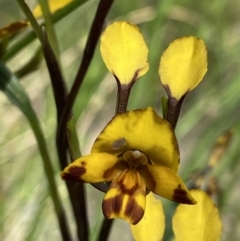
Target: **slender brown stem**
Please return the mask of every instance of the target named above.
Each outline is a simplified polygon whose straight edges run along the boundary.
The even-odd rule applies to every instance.
[[[170,90],[168,87],[169,86],[164,86],[165,89],[168,95],[167,110],[166,116],[166,120],[170,123],[173,128],[174,129],[175,129],[180,113],[182,104],[184,99],[186,95],[186,94],[183,96],[178,100],[176,98],[172,97]]]
[[[65,106],[62,114],[57,133],[57,139],[59,142],[59,146],[64,146],[66,138],[66,128],[69,117],[77,94],[83,82],[84,78],[92,59],[98,40],[103,28],[104,24],[105,18],[114,0],[100,0],[97,10],[88,38],[87,43],[84,50],[82,61],[79,68],[78,72],[73,85],[67,98]],[[88,239],[88,228],[87,224],[81,228],[86,229],[83,235],[86,236],[80,240],[87,241]],[[86,215],[86,209],[83,210],[75,210],[74,213],[80,211],[82,212],[81,215]],[[78,218],[77,222],[85,221]],[[71,199],[74,198],[71,194],[70,196]],[[83,194],[84,190],[85,189],[81,189]]]
[[[101,0],[99,3],[97,10],[88,38],[84,51],[83,57],[76,77],[74,83],[68,96],[64,110],[62,115],[59,129],[58,134],[60,140],[61,137],[63,141],[65,138],[64,134],[69,115],[71,111],[77,94],[80,88],[93,56],[98,40],[103,28],[105,19],[107,14],[111,7],[114,0]]]
[[[45,59],[51,79],[57,111],[57,119],[59,124],[60,120],[65,104],[67,96],[67,92],[65,84],[61,71],[54,53],[48,41],[47,35],[44,30],[44,38],[43,51]],[[75,218],[77,227],[77,232],[79,240],[88,240],[88,234],[89,230],[88,219],[86,214],[86,210],[85,193],[84,184],[80,183],[72,183],[66,182],[67,187]],[[68,165],[67,154],[68,145],[67,144],[67,139],[60,141],[57,137],[56,141],[58,154],[60,165],[62,170]],[[65,132],[64,134],[65,138],[67,136]]]
[[[127,108],[127,105],[130,94],[131,89],[134,83],[135,82],[132,82],[128,84],[121,84],[119,80],[115,77],[117,81],[118,87],[118,93],[116,107],[116,114],[126,112]]]
[[[175,128],[180,114],[182,103],[184,98],[181,98],[179,101],[174,98],[170,97],[169,97],[168,101],[168,105],[166,119],[171,125],[173,128],[174,130]]]
[[[51,81],[54,95],[54,97],[57,109],[57,117],[58,123],[60,120],[67,96],[67,92],[64,79],[61,72],[58,62],[48,40],[47,31],[46,33],[45,28],[43,28],[44,43],[43,44],[43,52],[50,76]]]
[[[104,220],[103,220],[101,228],[97,241],[107,241],[108,239],[109,234],[111,230],[114,219],[108,219],[104,218]]]

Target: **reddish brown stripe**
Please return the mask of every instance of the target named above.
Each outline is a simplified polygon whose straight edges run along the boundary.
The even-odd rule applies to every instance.
[[[86,174],[86,168],[84,167],[79,167],[73,166],[68,169],[68,173],[64,172],[61,175],[62,179],[67,180],[78,181],[82,181],[81,177],[85,172]]]
[[[126,206],[124,213],[126,216],[130,218],[132,224],[134,225],[138,223],[142,218],[144,214],[144,209],[140,206],[138,204],[135,200],[134,198],[129,197],[129,199]]]
[[[193,204],[191,200],[189,198],[188,200],[187,193],[185,190],[181,189],[181,187],[180,183],[176,189],[174,189],[174,191],[173,195],[172,200],[179,203],[188,204]]]
[[[110,218],[110,217],[112,213],[117,214],[119,214],[121,210],[123,199],[123,195],[120,194],[116,195],[116,196],[112,198],[106,199],[103,201],[102,206],[103,212],[106,218]]]
[[[63,173],[61,176],[62,179],[65,180],[74,181],[81,182],[81,179],[80,178],[76,176],[72,176],[71,174],[67,173]]]

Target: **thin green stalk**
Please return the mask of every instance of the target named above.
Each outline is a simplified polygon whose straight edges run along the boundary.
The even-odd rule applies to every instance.
[[[43,51],[46,63],[50,74],[53,91],[56,104],[57,112],[57,118],[58,124],[60,119],[65,103],[67,95],[67,91],[65,86],[65,82],[58,64],[53,51],[48,41],[47,37],[46,32],[43,31],[45,44],[43,46]],[[85,188],[83,183],[72,183],[66,182],[67,187],[69,194],[70,199],[72,206],[77,228],[77,233],[79,240],[87,241],[88,239],[89,229],[88,220],[86,212]],[[62,171],[68,164],[67,153],[67,140],[63,143],[58,143],[58,140],[56,140],[58,156]],[[72,132],[75,136],[71,136],[76,140],[71,139],[76,145],[76,150],[79,152],[74,153],[75,159],[80,156],[79,145],[77,138],[75,127],[76,126],[72,125]],[[69,149],[71,154],[71,144],[69,144]]]
[[[59,64],[60,64],[60,58],[59,60],[60,52],[59,44],[58,42],[56,33],[55,29],[53,25],[54,24],[52,18],[51,11],[50,13],[49,5],[47,0],[38,0],[39,3],[41,7],[43,14],[43,16],[45,21],[45,25],[47,32],[46,30],[49,40],[50,44],[52,48],[56,58]]]
[[[59,226],[61,232],[62,240],[65,241],[71,241],[71,237],[69,231],[62,203],[58,194],[57,190],[57,186],[55,182],[54,176],[54,172],[52,164],[43,133],[41,128],[37,117],[31,105],[31,103],[27,94],[16,77],[5,65],[0,62],[0,89],[4,92],[11,102],[17,106],[27,118],[31,126],[37,141],[37,142],[42,159],[43,163],[44,171],[46,175],[50,193],[53,203]]]
[[[48,181],[51,198],[52,198],[56,214],[58,218],[58,220],[62,235],[62,239],[65,241],[69,241],[71,240],[64,210],[59,195],[57,191],[57,186],[55,182],[53,169],[52,164],[45,140],[44,136],[42,131],[37,117],[34,111],[33,110],[31,115],[28,114],[26,117],[27,117],[31,126],[37,141],[40,153],[43,161],[44,169],[46,176]]]
[[[43,36],[41,28],[38,23],[34,16],[33,15],[29,7],[24,0],[17,0],[18,3],[28,20],[31,24],[37,36],[41,43],[43,43]]]

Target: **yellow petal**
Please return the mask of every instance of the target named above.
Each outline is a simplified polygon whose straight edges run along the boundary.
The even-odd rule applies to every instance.
[[[104,198],[103,204],[102,204],[104,216],[109,219],[114,218],[120,218],[125,220],[132,224],[135,224],[139,222],[143,216],[145,207],[145,186],[140,177],[138,172],[129,170],[130,169],[125,169],[112,183],[109,189]]]
[[[117,164],[119,160],[116,156],[106,153],[95,153],[90,155],[89,155],[79,158],[65,168],[61,174],[62,179],[69,180],[87,182],[91,183],[95,183],[107,181],[110,181],[121,172],[125,169],[125,166],[122,166],[121,163]]]
[[[53,13],[69,4],[69,3],[73,1],[74,0],[48,0],[49,4],[50,12]],[[43,13],[42,15],[42,10],[40,6],[41,5],[37,5],[33,10],[33,13],[36,18],[42,17]]]
[[[135,80],[146,73],[149,69],[149,65],[147,61],[148,53],[148,48],[140,31],[137,26],[130,24],[126,22],[118,21],[120,22],[115,22],[109,25],[104,32],[101,37],[100,49],[102,57],[107,67],[111,73],[117,77],[121,84],[127,84]]]
[[[165,226],[165,217],[162,204],[160,200],[155,198],[153,193],[150,192],[147,196],[146,199],[146,205],[145,212],[143,217],[139,223],[135,225],[131,225],[131,230],[135,241],[157,241],[162,240],[164,232]]]
[[[192,36],[180,38],[172,42],[164,52],[160,60],[159,73],[161,81],[164,86],[170,93],[171,97],[175,98],[178,100],[184,95],[196,87],[200,83],[204,76],[207,70],[207,53],[205,44],[202,40]]]
[[[149,158],[153,162],[157,164],[166,166],[172,169],[176,172],[178,168],[179,156],[178,144],[174,133],[169,123],[158,116],[152,108],[148,107],[147,109],[130,111],[116,115],[109,123],[100,134],[93,145],[91,152],[106,152],[117,155],[121,154],[128,150],[139,150]]]
[[[20,21],[12,23],[7,26],[4,27],[0,29],[0,38],[2,38],[13,34],[27,27],[28,25],[29,27],[29,22],[27,21]]]
[[[197,204],[192,206],[180,204],[177,208],[175,213],[173,217],[173,230],[175,234],[176,240],[177,241],[219,241],[221,236],[222,224],[219,215],[218,210],[208,195],[204,192],[200,190],[190,190],[191,193],[197,201]]]
[[[143,167],[141,169],[141,166],[138,170],[145,182],[148,189],[153,192],[163,197],[176,202],[180,203],[191,204],[195,204],[196,202],[194,198],[192,196],[187,188],[178,175],[169,168],[167,167],[156,165],[147,165]]]

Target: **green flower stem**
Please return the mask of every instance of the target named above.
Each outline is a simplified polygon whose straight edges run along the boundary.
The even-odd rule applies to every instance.
[[[65,214],[62,203],[61,203],[59,195],[57,191],[57,187],[54,178],[54,173],[51,160],[49,154],[43,133],[39,124],[38,118],[37,117],[33,109],[30,116],[29,114],[25,117],[27,117],[31,126],[37,141],[39,148],[40,153],[42,157],[44,168],[45,173],[48,181],[50,193],[51,197],[53,201],[56,214],[57,215],[60,228],[62,235],[62,239],[65,241],[70,241],[71,239],[69,232],[68,226],[66,220]]]
[[[15,74],[19,79],[28,74],[32,72],[37,70],[39,67],[39,66],[43,59],[42,48],[40,47],[38,47],[31,59],[20,69],[15,72]]]
[[[18,3],[28,20],[31,24],[31,25],[35,32],[37,36],[41,43],[43,43],[43,35],[41,29],[41,28],[38,23],[37,21],[33,15],[30,9],[24,0],[17,0]]]
[[[89,226],[87,214],[87,209],[86,196],[85,185],[84,183],[80,183],[66,182],[67,186],[69,190],[69,194],[72,204],[77,227],[77,231],[79,239],[79,240],[83,240],[85,241],[89,240]],[[79,147],[79,141],[77,136],[74,117],[72,116],[69,121],[67,125],[67,137],[69,150],[72,161],[76,160],[77,158],[81,157],[81,153]]]
[[[58,42],[56,32],[53,25],[53,22],[50,10],[49,9],[48,1],[46,0],[38,0],[39,3],[41,7],[43,14],[44,19],[47,32],[46,30],[49,39],[50,45],[52,48],[56,58],[59,64],[60,64],[60,58],[59,60],[60,52],[59,44]]]
[[[72,116],[67,124],[67,136],[69,148],[70,155],[72,160],[73,161],[80,157],[81,157],[81,153],[79,147],[79,142],[76,131],[75,120],[73,116]]]
[[[32,30],[24,37],[11,47],[5,54],[2,59],[5,62],[9,60],[13,57],[22,49],[30,43],[37,37],[34,31]],[[80,6],[88,1],[89,0],[74,0],[64,8],[54,13],[52,19],[53,23],[55,23],[62,19]],[[39,25],[42,26],[45,24],[43,23]],[[17,0],[19,1],[21,0]]]
[[[43,15],[45,20],[45,24],[47,31],[49,39],[50,45],[52,46],[54,54],[58,61],[59,64],[59,58],[60,52],[58,43],[55,30],[53,26],[51,15],[48,4],[46,0],[39,0],[39,3],[42,9]],[[31,24],[37,36],[42,44],[43,46],[44,42],[44,39],[41,27],[40,26],[32,13],[29,7],[25,2],[24,0],[17,0],[19,4],[25,15]]]
[[[32,107],[29,99],[24,89],[14,74],[10,71],[0,62],[0,89],[6,94],[10,101],[14,104],[21,110],[28,120],[31,126],[33,131],[36,138],[39,149],[43,162],[44,171],[46,175],[49,187],[49,191],[53,202],[59,225],[62,237],[62,240],[67,241],[71,241],[71,237],[69,231],[62,203],[58,194],[57,190],[57,186],[55,182],[54,176],[54,172],[52,164],[43,133],[40,126],[39,121]]]
[[[65,103],[67,95],[67,92],[64,79],[62,75],[61,71],[47,37],[45,30],[44,31],[44,41],[43,50],[45,58],[46,63],[48,68],[51,79],[52,86],[54,94],[55,101],[57,109],[57,119],[59,124],[60,119]],[[79,240],[88,240],[89,230],[88,219],[86,211],[87,207],[85,197],[85,187],[83,183],[78,183],[66,182],[67,187],[70,199],[72,206],[77,228],[77,233]],[[70,127],[68,125],[67,134],[69,145],[69,149],[71,156],[74,160],[79,157],[81,154],[79,149],[79,145],[75,128],[75,123],[73,119],[72,120]],[[61,166],[62,171],[68,164],[67,153],[68,148],[66,139],[64,143],[60,143],[56,140],[59,161]],[[73,144],[75,148],[73,152],[72,148]]]

